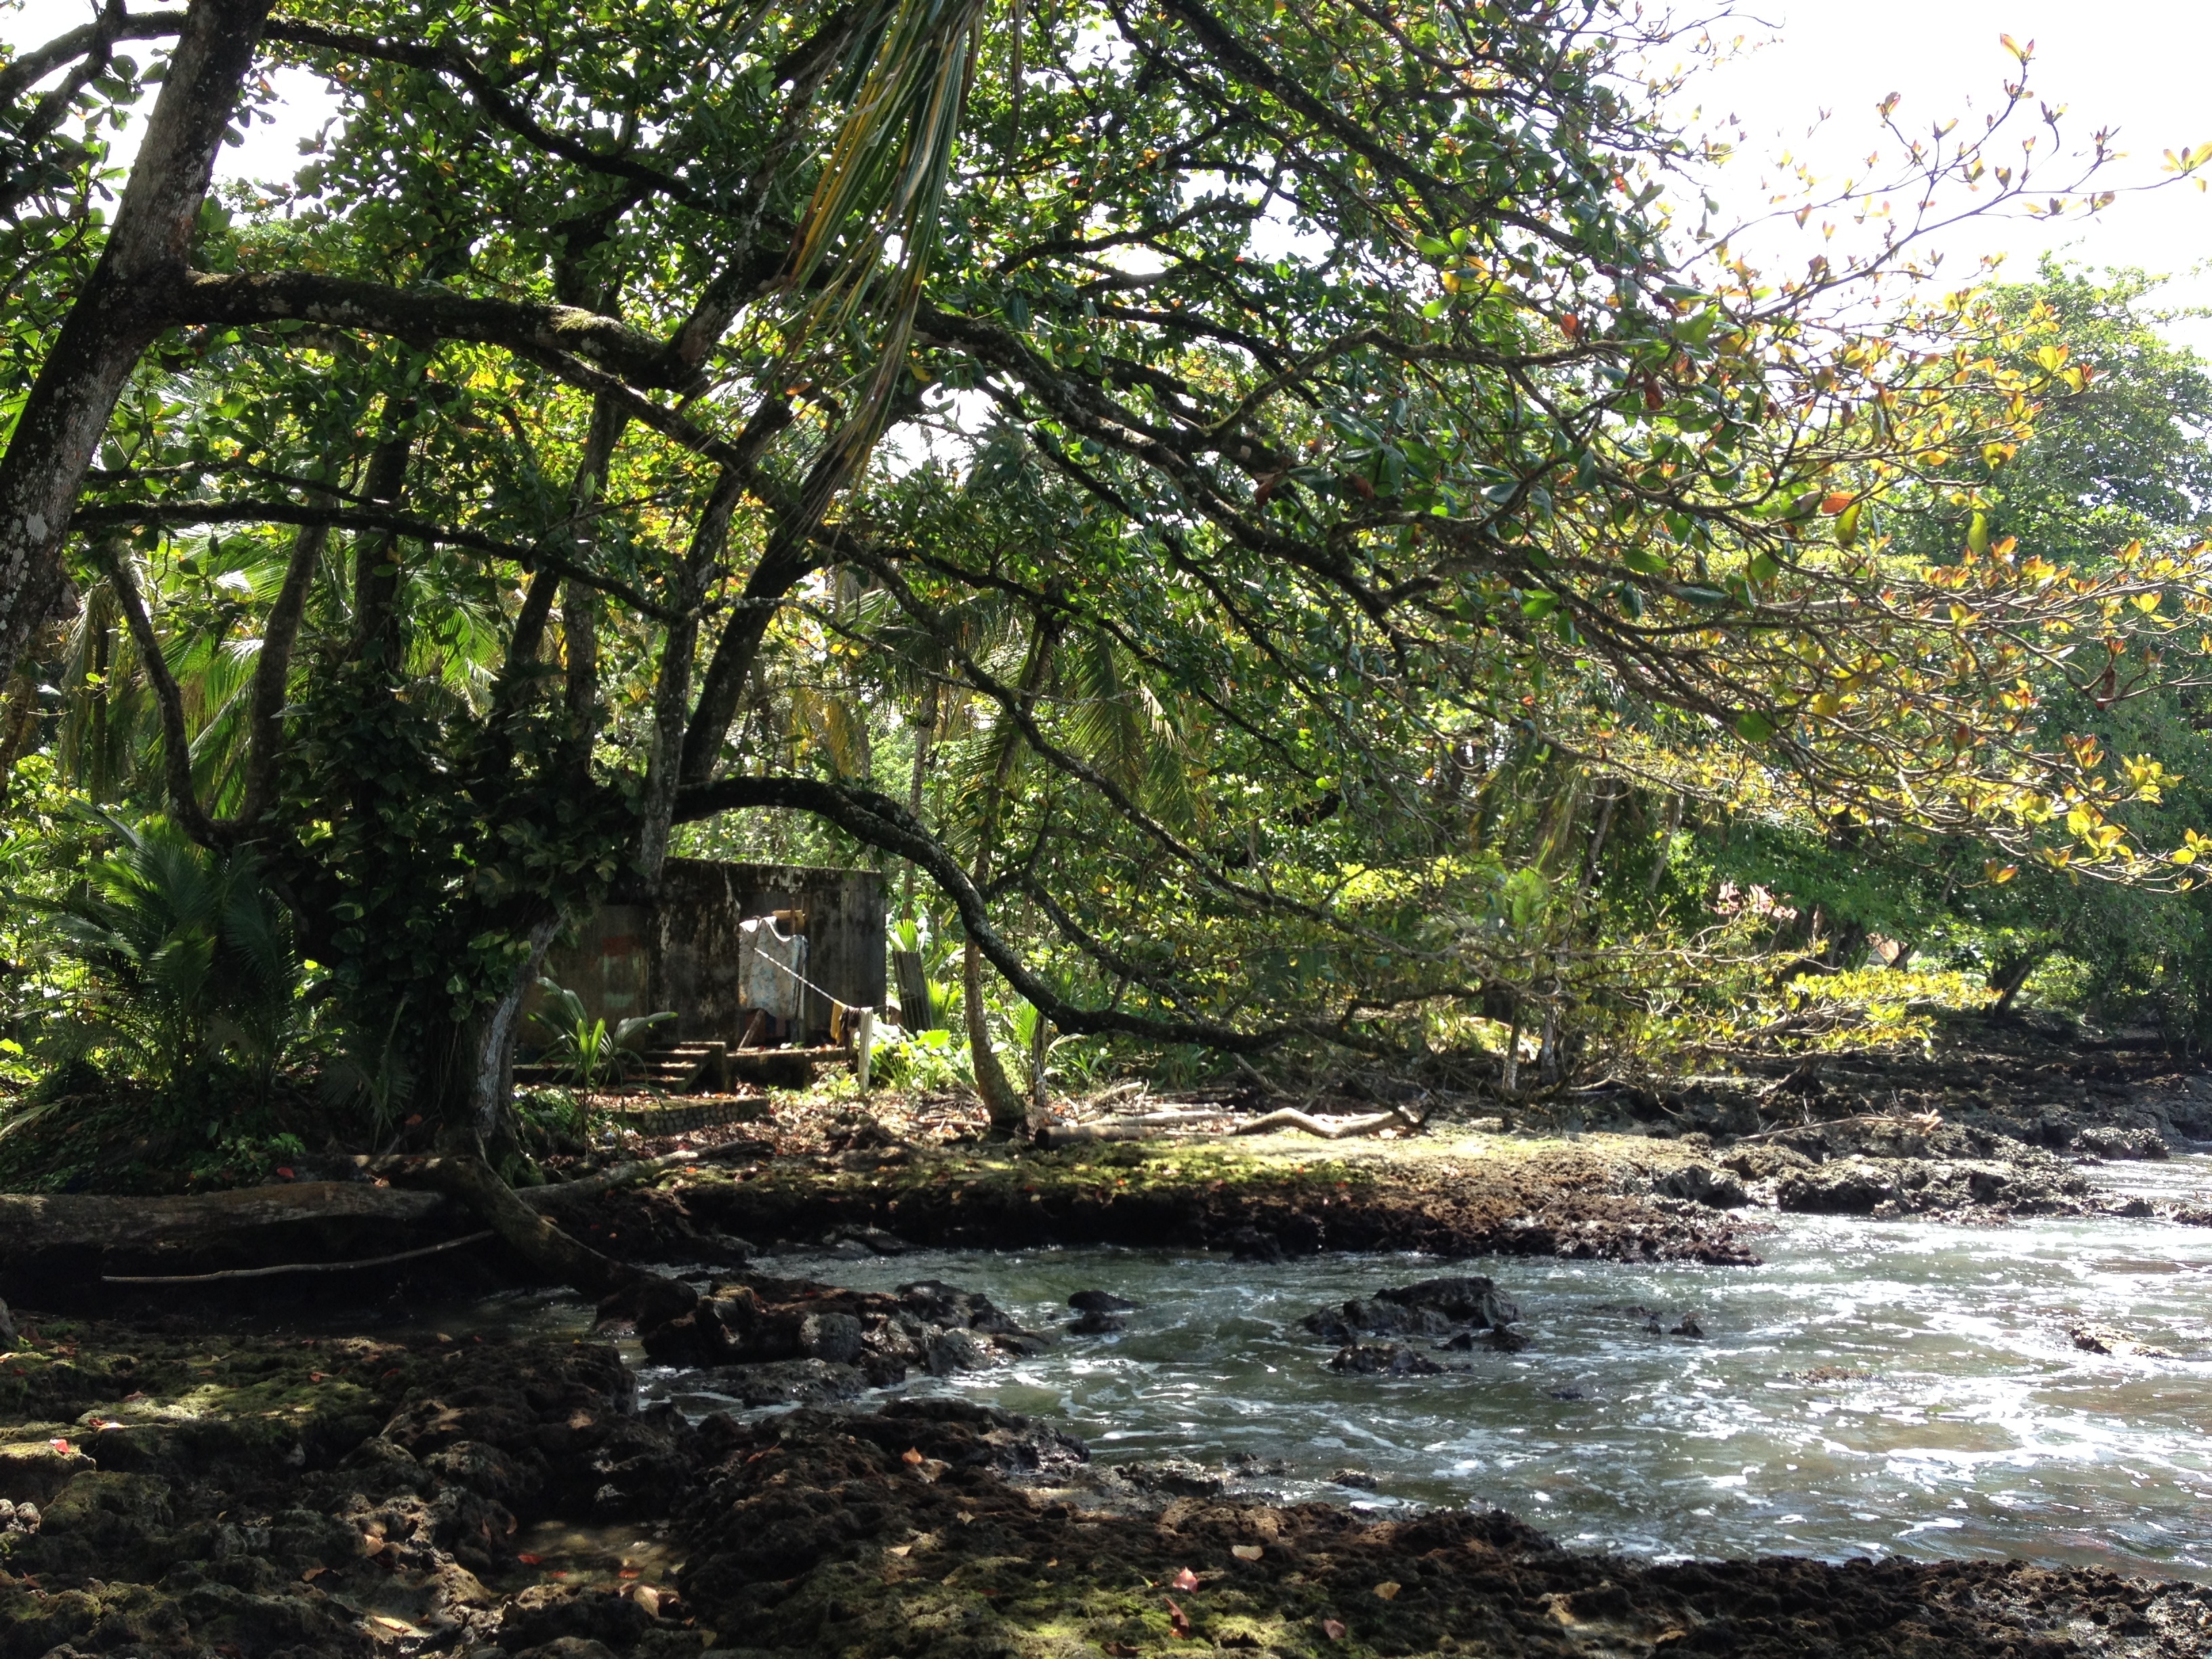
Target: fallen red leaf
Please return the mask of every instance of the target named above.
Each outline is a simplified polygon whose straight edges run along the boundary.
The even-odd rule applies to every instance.
[[[1333,1642],[1343,1640],[1346,1633],[1346,1627],[1342,1622],[1332,1618],[1326,1618],[1322,1620],[1322,1629],[1325,1638]]]
[[[910,1448],[902,1455],[902,1461],[911,1466],[918,1466],[925,1461],[922,1454],[915,1448]]]
[[[1192,1635],[1192,1628],[1188,1616],[1181,1607],[1171,1598],[1166,1598],[1166,1605],[1169,1611],[1171,1632],[1176,1638],[1189,1638]]]
[[[55,1438],[49,1442],[52,1449],[64,1455],[72,1455],[72,1447],[66,1438]]]
[[[1170,1588],[1181,1591],[1188,1591],[1200,1588],[1200,1582],[1197,1575],[1189,1568],[1186,1567],[1178,1571],[1170,1582]]]
[[[543,1558],[537,1553],[518,1553],[517,1559],[523,1564],[535,1565],[540,1564]]]
[[[641,1570],[633,1567],[624,1567],[618,1570],[618,1577],[623,1579],[636,1579],[641,1576]]]

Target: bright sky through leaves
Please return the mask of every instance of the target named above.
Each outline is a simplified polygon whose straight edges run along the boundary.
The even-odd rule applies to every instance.
[[[2203,96],[2202,66],[2212,58],[2212,7],[2172,0],[1863,0],[1847,7],[1820,0],[1795,0],[1719,26],[1717,37],[1742,33],[1748,49],[1716,71],[1694,77],[1684,97],[1708,126],[1732,115],[1742,123],[1742,154],[1721,178],[1717,197],[1730,212],[1755,213],[1765,201],[1759,181],[1787,174],[1767,163],[1784,152],[1809,164],[1824,184],[1863,175],[1866,155],[1882,139],[1874,107],[1892,91],[1902,94],[1899,115],[1915,127],[1957,115],[1964,125],[1997,107],[2014,64],[1997,40],[2003,33],[2037,48],[2030,84],[2042,100],[2069,106],[2069,137],[2081,143],[2099,126],[2116,126],[2125,158],[2110,174],[2112,185],[2156,179],[2164,150],[2212,141],[2212,107]],[[2045,224],[2022,217],[1980,221],[1942,238],[1946,286],[1965,285],[1984,254],[2007,254],[2007,276],[2024,280],[2045,249],[2096,266],[2136,266],[2172,275],[2167,304],[2212,307],[2212,196],[2186,185],[2120,200],[2093,219]],[[336,109],[311,76],[295,70],[279,77],[276,125],[256,124],[243,146],[227,151],[223,177],[283,177],[299,165],[299,147]],[[33,0],[0,15],[0,39],[19,45],[40,42],[95,15],[89,0]],[[1817,225],[1804,233],[1785,223],[1739,245],[1759,263],[1796,270],[1821,244]],[[2178,324],[2176,337],[2212,350],[2212,319]]]
[[[1788,170],[1770,164],[1784,152],[1808,165],[1825,186],[1865,176],[1868,154],[1892,149],[1875,110],[1889,93],[1902,94],[1896,118],[1911,132],[1958,116],[1965,131],[2003,105],[2002,84],[2018,72],[1999,35],[2035,45],[2028,85],[2041,101],[2066,106],[2069,149],[2084,146],[2096,128],[2114,127],[2124,159],[2110,170],[2104,188],[2138,185],[2160,177],[2165,151],[2212,141],[2212,106],[2203,98],[2203,66],[2212,56],[2212,7],[2170,0],[1862,0],[1847,7],[1820,0],[1758,8],[1768,27],[1748,15],[1715,29],[1717,39],[1742,33],[1747,49],[1716,71],[1694,77],[1685,95],[1707,128],[1732,115],[1742,124],[1741,149],[1716,192],[1724,208],[1746,216],[1763,208],[1762,178],[1786,186]],[[2212,307],[2212,195],[2185,184],[2120,199],[2094,217],[2045,223],[2023,217],[1980,219],[1940,238],[1945,288],[1967,285],[1984,254],[2005,253],[2007,278],[2025,280],[2045,250],[2094,266],[2135,266],[2173,276],[2165,304]],[[1823,244],[1817,222],[1802,233],[1786,222],[1738,245],[1760,265],[1796,273]],[[2201,350],[2212,349],[2212,320],[2186,320],[2172,331]]]

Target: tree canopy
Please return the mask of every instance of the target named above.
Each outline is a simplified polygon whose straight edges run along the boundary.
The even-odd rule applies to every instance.
[[[2115,370],[2064,304],[1988,293],[1904,298],[1845,330],[1830,267],[1777,288],[1668,220],[1663,184],[1705,161],[1632,69],[1669,33],[1609,0],[1097,4],[872,0],[839,6],[501,8],[196,0],[180,13],[108,10],[3,68],[9,441],[0,462],[0,671],[77,677],[65,725],[96,793],[136,791],[207,848],[252,850],[357,1038],[420,1024],[420,1095],[448,1122],[495,1131],[521,999],[550,941],[617,881],[652,885],[672,846],[732,815],[796,814],[828,847],[911,865],[960,934],[977,1079],[1001,1120],[1019,1119],[982,1025],[986,963],[1059,1028],[1250,1053],[1291,1040],[1418,1048],[1440,1006],[1555,1027],[1656,960],[1579,926],[1607,878],[1661,894],[1685,796],[1843,842],[1898,824],[1987,850],[1973,865],[2185,882],[2196,830],[2148,816],[2166,774],[2072,715],[2188,687],[2208,605],[2202,545],[2130,527],[2196,495],[2195,471],[2136,472],[2108,500],[2033,456]],[[343,108],[290,184],[207,189],[224,131],[252,118],[278,64],[323,76]],[[1999,122],[1913,160],[1929,190],[1980,175],[2009,131]],[[138,161],[115,195],[105,136],[153,84],[137,42],[161,63]],[[1633,821],[1640,867],[1608,877],[1601,854]],[[1905,270],[1909,223],[1875,264]]]

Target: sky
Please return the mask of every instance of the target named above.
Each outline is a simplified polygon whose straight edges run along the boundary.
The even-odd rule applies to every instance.
[[[2076,147],[2099,127],[2112,127],[2122,157],[2104,176],[2120,199],[2094,217],[2047,224],[2021,216],[1979,219],[1942,237],[1944,286],[1966,286],[1985,255],[2005,255],[2005,273],[2026,277],[2045,250],[2094,267],[2136,266],[2171,276],[2166,303],[2212,308],[2212,195],[2188,185],[2142,191],[2160,178],[2164,152],[2212,142],[2212,99],[2204,94],[2204,65],[2212,60],[2212,3],[2201,0],[1751,0],[1715,33],[1747,42],[1734,61],[1694,77],[1678,112],[1711,126],[1732,117],[1742,131],[1738,161],[1720,173],[1716,197],[1728,210],[1749,214],[1765,203],[1765,164],[1787,151],[1826,179],[1863,175],[1869,151],[1893,145],[1881,131],[1875,106],[1891,92],[1900,95],[1897,118],[1920,129],[1956,115],[1964,131],[2003,101],[2002,83],[2018,71],[1999,34],[2036,46],[2027,82],[2042,101],[2067,106],[2063,131]],[[307,74],[289,71],[276,82],[285,100],[275,126],[256,124],[243,146],[226,150],[220,177],[286,177],[300,165],[298,146],[335,108],[327,94]],[[39,43],[94,15],[92,0],[29,0],[17,9],[0,9],[0,40]],[[1824,243],[1794,227],[1770,228],[1738,242],[1756,264],[1796,268]],[[2212,356],[2212,319],[2177,324],[2174,335]]]
[[[1955,115],[1968,131],[2005,102],[2003,82],[2019,77],[2016,62],[1998,40],[2002,33],[2034,50],[2026,82],[2040,101],[2066,106],[2061,126],[2069,149],[2084,147],[2097,128],[2111,127],[2122,157],[2101,175],[2119,199],[2092,217],[2039,222],[2022,216],[1976,220],[1939,238],[1945,288],[1966,285],[1984,255],[2004,254],[2004,275],[2026,278],[2046,251],[2092,267],[2137,267],[2172,278],[2160,297],[2167,306],[2212,307],[2212,195],[2187,182],[2144,192],[2162,176],[2165,153],[2212,142],[2212,99],[2205,96],[2204,64],[2212,59],[2212,3],[2158,0],[1769,0],[1714,33],[1745,35],[1747,49],[1722,67],[1695,77],[1684,99],[1710,125],[1731,116],[1742,125],[1738,159],[1721,172],[1723,205],[1749,210],[1767,199],[1757,181],[1778,172],[1764,163],[1789,152],[1826,180],[1864,175],[1871,150],[1896,151],[1875,111],[1888,94],[1900,94],[1895,119],[1918,134]],[[1773,229],[1743,243],[1755,264],[1802,270],[1805,258],[1824,246],[1814,229]],[[2212,319],[2177,325],[2171,332],[2212,356]]]

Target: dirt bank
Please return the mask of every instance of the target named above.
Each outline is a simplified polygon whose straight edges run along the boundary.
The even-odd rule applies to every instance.
[[[1565,1553],[1505,1514],[1451,1511],[1384,1522],[1317,1504],[1284,1508],[1200,1494],[1163,1501],[1048,1426],[957,1401],[892,1401],[871,1412],[799,1411],[755,1424],[634,1412],[632,1378],[612,1348],[583,1340],[264,1336],[43,1322],[0,1361],[0,1480],[11,1509],[0,1539],[0,1659],[169,1654],[233,1659],[466,1654],[483,1659],[690,1659],[690,1656],[1131,1656],[1174,1653],[1594,1655],[2101,1656],[2181,1659],[2212,1645],[2212,1596],[2201,1588],[1999,1564],[1745,1562],[1658,1566]]]

